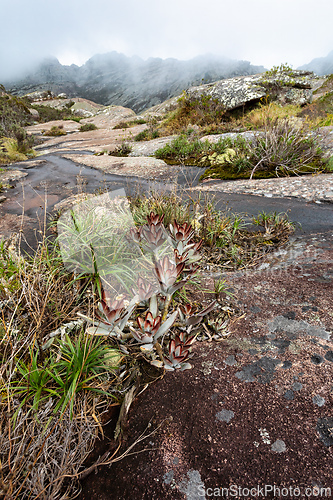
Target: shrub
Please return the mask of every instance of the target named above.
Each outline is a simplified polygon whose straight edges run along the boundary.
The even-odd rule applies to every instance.
[[[291,104],[283,106],[276,102],[268,103],[264,100],[255,108],[250,111],[245,115],[241,121],[243,125],[247,129],[260,129],[265,127],[271,122],[273,122],[278,119],[282,119],[295,117],[299,114],[301,110],[301,106],[291,105]]]
[[[34,104],[30,107],[37,110],[39,114],[39,119],[40,123],[45,123],[51,121],[70,119],[74,119],[76,118],[71,109],[69,109],[66,107],[62,109],[57,109],[47,105],[38,104]]]
[[[149,140],[148,134],[148,130],[144,130],[138,133],[138,134],[134,136],[134,140],[139,142],[140,141],[144,141]]]
[[[67,134],[66,131],[63,130],[63,126],[61,125],[59,126],[52,126],[51,129],[44,132],[44,135],[49,136],[62,136]]]
[[[124,142],[114,150],[109,152],[108,154],[111,156],[127,157],[131,152],[132,150],[132,148],[128,143]]]
[[[113,127],[114,130],[119,129],[121,129],[133,127],[140,124],[145,124],[147,120],[140,118],[137,119],[128,121],[122,121]]]
[[[15,132],[32,122],[32,118],[26,101],[8,93],[4,93],[3,95],[0,95],[0,137],[9,137],[16,138]]]
[[[156,158],[172,161],[180,163],[188,162],[191,160],[195,160],[207,147],[207,145],[197,139],[191,140],[184,135],[180,135],[180,136],[176,138],[169,144],[167,144],[163,147],[158,149],[155,153]]]
[[[327,165],[323,153],[315,139],[307,129],[299,127],[297,123],[291,119],[275,119],[266,120],[265,130],[253,134],[253,139],[246,139],[241,136],[234,138],[223,138],[215,143],[204,142],[197,139],[190,139],[184,136],[179,136],[169,144],[157,150],[154,155],[172,164],[179,163],[209,167],[200,178],[212,177],[225,179],[253,177],[267,178],[279,175],[296,175],[300,173],[312,172]]]
[[[93,123],[88,123],[81,125],[81,126],[79,130],[81,132],[96,130],[97,130],[97,126]]]
[[[28,142],[20,145],[16,139],[8,138],[3,138],[0,142],[0,164],[5,164],[13,162],[24,161],[29,157],[33,157],[36,155],[33,149],[29,149]]]
[[[304,171],[304,168],[312,170],[316,170],[322,163],[323,154],[314,138],[309,135],[305,129],[296,127],[290,120],[286,119],[282,120],[276,119],[267,125],[263,136],[258,136],[252,148],[252,160],[253,167],[250,178],[252,178],[256,170],[275,172],[276,176],[280,173],[285,174],[291,173],[295,174]]]
[[[98,460],[90,469],[81,469],[97,438],[109,409],[110,402],[123,403],[120,415],[128,408],[135,390],[131,382],[138,373],[146,373],[147,363],[151,364],[149,378],[155,375],[152,367],[171,371],[190,369],[191,346],[200,332],[204,318],[216,309],[216,318],[209,318],[204,330],[211,331],[213,339],[222,340],[226,335],[232,307],[215,308],[215,301],[203,308],[186,298],[186,286],[192,285],[203,251],[215,252],[211,261],[206,260],[202,268],[207,269],[207,262],[218,261],[224,270],[245,265],[249,254],[247,244],[254,241],[254,233],[246,234],[242,217],[216,211],[211,201],[191,200],[184,204],[177,194],[166,195],[159,194],[131,200],[131,211],[122,197],[109,200],[112,210],[100,200],[74,208],[59,222],[58,228],[70,221],[70,249],[78,266],[82,265],[82,255],[87,249],[99,286],[86,287],[86,276],[64,265],[57,244],[40,245],[33,256],[24,258],[13,249],[14,244],[0,243],[0,294],[1,306],[0,331],[0,377],[2,401],[0,408],[1,431],[0,435],[1,493],[16,498],[74,498],[76,484],[73,480],[106,462]],[[262,213],[253,222],[264,229],[259,234],[264,254],[273,248],[266,243],[292,231],[284,217]],[[115,276],[125,285],[131,277],[129,290],[119,297],[117,289],[108,288]],[[214,286],[216,298],[221,301],[220,293],[226,292],[224,281],[219,280]],[[141,275],[130,273],[137,264],[136,249],[142,259]],[[117,266],[117,276],[112,275],[110,267],[99,275],[100,266]],[[120,459],[112,454],[108,464]]]
[[[327,163],[326,168],[329,172],[333,172],[333,156],[331,157],[330,157]]]
[[[165,130],[165,133],[183,133],[191,124],[195,124],[201,126],[215,125],[221,123],[225,110],[222,104],[216,99],[209,95],[202,95],[198,97],[189,95],[184,91],[182,95],[178,100],[178,105],[177,107],[164,122],[162,126]]]

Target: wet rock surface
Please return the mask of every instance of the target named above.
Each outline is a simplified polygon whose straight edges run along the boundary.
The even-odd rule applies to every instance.
[[[250,194],[269,198],[283,198],[287,197],[298,198],[313,202],[322,203],[328,202],[333,204],[333,174],[310,175],[296,177],[253,180],[221,181],[204,181],[200,186],[194,189],[205,191],[220,191],[226,193]]]

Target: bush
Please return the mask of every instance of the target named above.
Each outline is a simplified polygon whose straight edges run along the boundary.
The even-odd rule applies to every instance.
[[[274,119],[266,121],[265,131],[254,133],[251,141],[241,137],[220,139],[217,143],[211,143],[189,138],[182,135],[178,137],[169,144],[157,150],[155,156],[172,164],[180,163],[210,168],[200,178],[212,177],[226,179],[246,178],[250,177],[265,178],[273,177],[277,175],[296,175],[300,173],[313,172],[320,168],[326,168],[326,161],[316,141],[305,128],[298,128],[292,120],[286,119]]]
[[[202,152],[207,148],[207,144],[202,142],[197,139],[191,140],[184,135],[180,135],[170,143],[159,149],[155,152],[155,157],[161,159],[180,163],[195,161]]]
[[[62,136],[67,134],[66,131],[63,130],[63,126],[61,125],[59,126],[52,126],[51,129],[44,132],[44,135],[49,136],[55,137],[58,136]]]
[[[67,108],[61,109],[57,109],[47,105],[34,104],[30,107],[37,110],[39,114],[39,119],[40,123],[45,123],[51,121],[70,119],[79,118],[74,116],[72,110]]]
[[[256,170],[275,172],[276,176],[280,173],[287,175],[291,173],[295,174],[304,171],[304,169],[315,170],[323,164],[323,154],[314,138],[310,136],[305,129],[296,127],[290,120],[286,119],[282,120],[277,119],[269,123],[266,128],[263,136],[258,136],[252,149],[252,156],[251,160],[253,167],[250,178],[252,178]]]
[[[83,125],[82,124],[79,130],[81,132],[96,130],[97,130],[97,126],[93,123],[87,123]]]
[[[26,160],[29,157],[35,157],[35,152],[31,149],[29,149],[27,145],[21,146],[23,145],[19,146],[17,139],[7,138],[3,138],[0,142],[0,164],[4,164]]]
[[[0,96],[0,137],[15,137],[15,129],[21,128],[32,123],[32,117],[28,108],[27,104],[24,100],[11,95],[7,93],[4,95]]]
[[[111,156],[126,157],[131,153],[132,149],[132,147],[128,144],[125,142],[124,142],[114,150],[109,152],[108,154]]]
[[[122,121],[113,127],[113,130],[120,129],[128,128],[133,127],[140,124],[145,124],[147,120],[143,119],[139,118],[140,119],[137,119],[129,121]]]
[[[154,373],[154,367],[171,371],[190,369],[191,346],[197,337],[204,335],[202,325],[205,317],[210,316],[204,328],[211,339],[222,340],[227,335],[232,307],[222,307],[222,292],[228,294],[224,280],[214,283],[215,297],[221,303],[217,309],[215,301],[204,308],[185,293],[191,293],[202,254],[207,253],[201,269],[218,261],[219,272],[254,264],[260,257],[274,248],[273,239],[284,242],[293,229],[288,220],[280,215],[261,214],[252,221],[263,229],[257,233],[258,243],[254,243],[255,233],[245,231],[243,219],[236,215],[216,211],[211,201],[189,199],[185,202],[175,193],[163,195],[157,193],[151,196],[135,197],[128,206],[126,199],[114,199],[104,205],[99,201],[73,208],[57,225],[67,231],[62,243],[70,242],[70,256],[82,271],[82,255],[88,256],[94,276],[78,273],[63,263],[57,244],[43,241],[33,256],[24,258],[15,251],[15,242],[0,242],[0,300],[2,305],[0,325],[0,377],[2,401],[0,408],[0,452],[1,470],[0,493],[14,498],[74,498],[77,484],[74,480],[104,463],[99,460],[85,470],[84,463],[107,419],[110,403],[117,403],[128,410],[134,390],[133,384],[127,383],[141,373],[149,373],[150,381],[161,377],[161,371]],[[119,419],[114,439],[108,444],[116,449],[119,443],[118,437],[125,420]],[[119,289],[109,288],[118,278],[125,291],[119,296]],[[110,464],[125,455],[122,449],[120,457],[113,453],[106,463]],[[110,273],[115,265],[116,274]]]
[[[191,96],[185,93],[178,99],[178,107],[170,115],[168,119],[164,122],[163,127],[166,133],[181,133],[185,132],[189,125],[194,124],[201,126],[215,125],[221,123],[225,110],[222,104],[216,99],[209,95],[202,95],[199,97]]]

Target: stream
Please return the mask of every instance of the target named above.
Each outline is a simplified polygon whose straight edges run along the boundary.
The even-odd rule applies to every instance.
[[[7,214],[19,215],[23,213],[31,219],[32,223],[22,228],[28,246],[36,247],[36,227],[43,225],[46,209],[48,221],[55,205],[64,199],[81,192],[93,193],[99,190],[113,191],[117,189],[124,188],[128,196],[140,192],[146,194],[154,190],[165,192],[175,189],[175,184],[164,181],[150,181],[141,178],[107,174],[102,171],[75,163],[75,154],[82,154],[82,151],[72,151],[73,161],[62,157],[61,154],[49,154],[41,155],[37,160],[44,160],[38,165],[30,167],[23,162],[11,165],[10,169],[21,170],[29,174],[15,184],[14,188],[5,193],[7,198],[0,206],[0,216]],[[333,232],[333,215],[332,204],[324,204],[318,205],[293,198],[268,198],[250,195],[234,194],[219,192],[209,192],[201,195],[201,199],[205,199],[207,195],[214,198],[216,208],[220,210],[229,209],[238,213],[246,214],[250,217],[263,210],[267,212],[287,212],[291,220],[296,221],[302,225],[298,227],[298,232],[310,234]],[[177,180],[177,189],[184,198],[200,196],[199,192],[188,193],[187,188],[191,186],[196,186],[202,169],[195,167],[184,167]]]

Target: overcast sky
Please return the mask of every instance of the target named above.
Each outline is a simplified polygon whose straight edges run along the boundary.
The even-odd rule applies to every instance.
[[[138,55],[145,59],[151,57],[187,59],[203,54],[210,53],[231,58],[247,60],[254,64],[263,65],[268,68],[286,61],[295,68],[317,57],[326,56],[333,48],[333,2],[325,0],[126,0],[0,0],[0,82],[14,71],[30,66],[33,62],[53,54],[64,64],[82,64],[92,55],[116,50],[129,56]]]

